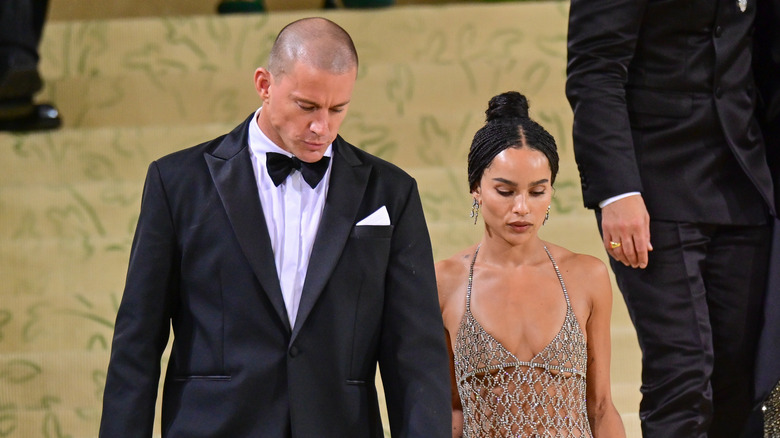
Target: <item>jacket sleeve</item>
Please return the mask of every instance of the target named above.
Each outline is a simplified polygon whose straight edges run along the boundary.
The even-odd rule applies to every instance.
[[[160,360],[168,340],[170,329],[171,301],[176,289],[176,257],[174,229],[161,177],[156,163],[152,163],[148,171],[143,193],[140,214],[131,251],[124,293],[117,315],[103,401],[103,407],[99,437],[104,438],[139,437],[152,437],[156,400],[160,377]]]
[[[765,133],[767,149],[771,157],[775,158],[773,170],[776,178],[780,177],[780,138],[780,82],[778,78],[780,74],[780,25],[780,0],[768,0],[758,2],[755,25],[754,41],[753,66],[761,104],[759,108],[759,118]]]
[[[573,136],[574,151],[580,174],[585,207],[596,208],[599,202],[611,197],[625,193],[642,191],[632,138],[626,101],[626,89],[628,67],[633,57],[647,0],[572,0],[569,14],[566,94],[574,113]]]
[[[379,358],[380,369],[385,393],[392,436],[397,437],[434,438],[451,436],[450,382],[448,358],[441,315],[438,302],[431,244],[416,184],[411,184],[406,203],[396,221],[391,246],[391,251],[386,280],[386,292]]]

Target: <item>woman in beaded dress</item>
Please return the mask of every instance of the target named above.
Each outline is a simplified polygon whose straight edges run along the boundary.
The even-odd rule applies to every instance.
[[[450,351],[453,386],[453,437],[581,437],[614,438],[625,437],[622,421],[612,402],[610,384],[610,336],[609,331],[612,297],[611,285],[605,265],[597,258],[575,253],[540,239],[537,233],[548,217],[559,162],[554,138],[529,117],[527,99],[518,92],[508,92],[494,97],[489,104],[486,124],[475,134],[468,158],[468,179],[474,202],[472,214],[476,221],[481,210],[485,228],[481,242],[437,264],[437,279],[442,313]]]

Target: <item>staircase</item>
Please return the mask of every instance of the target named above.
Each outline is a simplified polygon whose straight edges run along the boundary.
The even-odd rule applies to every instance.
[[[567,6],[565,2],[503,3],[492,4],[404,5],[378,10],[292,11],[253,15],[182,15],[52,20],[45,29],[41,68],[46,85],[39,99],[57,103],[65,126],[57,132],[16,135],[0,133],[0,299],[0,437],[22,438],[51,437],[87,438],[96,436],[114,318],[120,298],[147,165],[155,158],[225,133],[260,106],[251,81],[254,69],[264,63],[273,38],[282,26],[302,16],[321,15],[337,22],[353,35],[361,61],[351,108],[341,132],[347,140],[408,170],[418,181],[437,261],[475,242],[482,233],[469,219],[470,199],[466,179],[466,156],[473,133],[482,125],[489,97],[514,88],[529,96],[532,115],[556,137],[562,159],[551,216],[542,238],[606,260],[592,213],[583,209],[571,142],[571,112],[563,94]],[[640,437],[638,417],[640,353],[621,297],[615,287],[612,378],[615,401],[631,437]]]

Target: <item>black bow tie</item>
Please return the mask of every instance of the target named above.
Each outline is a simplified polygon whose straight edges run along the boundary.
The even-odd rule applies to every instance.
[[[281,153],[268,152],[266,155],[266,164],[269,176],[277,187],[284,181],[293,169],[299,170],[302,174],[304,180],[314,189],[323,177],[327,170],[330,157],[324,156],[319,161],[311,163],[301,161],[296,157],[290,157]]]

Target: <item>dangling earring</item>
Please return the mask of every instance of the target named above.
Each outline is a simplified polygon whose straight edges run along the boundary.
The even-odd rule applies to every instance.
[[[544,226],[549,219],[550,212],[551,208],[551,204],[550,206],[549,204],[546,213],[545,218],[543,222],[543,224]]]
[[[476,225],[479,213],[479,210],[480,206],[476,198],[474,198],[473,203],[471,208],[470,217],[474,219],[474,224]]]

